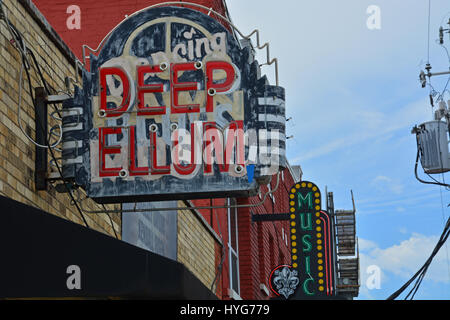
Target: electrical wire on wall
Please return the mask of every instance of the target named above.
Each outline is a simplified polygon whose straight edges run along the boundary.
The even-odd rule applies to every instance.
[[[50,145],[47,137],[46,140],[47,147],[60,175],[63,180],[63,183],[72,201],[71,203],[74,204],[78,211],[86,227],[90,228],[89,225],[86,220],[83,213],[80,208],[76,202],[71,190],[68,185],[69,182],[64,179],[60,165],[59,165],[53,149]],[[33,97],[32,90],[31,77],[26,67],[25,71],[27,75],[29,87],[29,93],[33,103],[34,108],[36,109],[36,107],[35,98]],[[44,129],[41,124],[41,119],[36,119],[39,121],[37,121],[41,126],[40,130],[44,131]],[[25,60],[23,59],[22,63],[25,64]],[[22,84],[23,83],[18,84],[21,86]]]
[[[5,9],[2,2],[0,0],[0,20],[4,20],[8,30],[12,38],[10,42],[16,50],[18,50],[21,56],[21,66],[19,74],[19,90],[18,117],[19,127],[26,138],[37,147],[48,149],[52,158],[52,162],[57,169],[68,194],[71,199],[71,205],[75,206],[80,215],[82,220],[86,227],[90,228],[84,215],[73,194],[73,190],[69,186],[70,182],[65,179],[62,173],[62,170],[55,155],[54,151],[62,151],[56,147],[62,142],[62,125],[58,124],[50,129],[50,135],[57,135],[54,133],[57,129],[59,132],[57,141],[50,145],[50,137],[46,137],[45,141],[45,145],[37,143],[26,131],[23,127],[21,118],[22,108],[23,72],[25,71],[29,88],[29,95],[36,110],[36,101],[32,91],[33,89],[31,79],[30,70],[33,69],[40,80],[47,94],[52,95],[51,90],[42,73],[41,68],[34,53],[26,44],[25,38],[11,22],[8,18],[8,13]],[[116,238],[118,238],[112,219],[109,213],[105,212],[109,218],[113,230]],[[55,104],[53,104],[56,113],[61,117],[61,110],[57,108]],[[38,123],[42,126],[41,119],[36,119]],[[57,120],[57,118],[52,116],[53,119]],[[43,59],[48,66],[49,64]],[[43,127],[39,128],[44,131]],[[62,92],[67,93],[64,91],[57,91]],[[103,206],[105,210],[107,209]]]
[[[220,221],[217,215],[217,210],[213,210],[214,213],[217,221],[219,234],[222,241],[221,246],[221,260],[217,268],[215,276],[210,289],[213,293],[217,291],[217,283],[222,274],[223,266],[225,262],[226,255],[226,251],[224,243],[225,243],[220,223]],[[227,210],[231,210],[229,207]]]

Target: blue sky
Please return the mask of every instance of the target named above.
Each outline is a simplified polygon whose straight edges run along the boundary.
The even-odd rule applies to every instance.
[[[288,124],[288,135],[295,135],[288,143],[288,156],[290,163],[303,165],[304,179],[317,183],[320,187],[334,192],[336,208],[351,209],[350,189],[354,191],[357,209],[357,235],[359,239],[361,263],[361,282],[360,299],[385,299],[404,284],[423,264],[433,249],[449,215],[450,192],[435,186],[421,184],[414,177],[416,150],[415,138],[411,133],[412,127],[432,119],[432,110],[428,101],[429,89],[422,89],[418,81],[418,74],[428,60],[428,1],[380,0],[318,0],[314,1],[280,0],[275,8],[270,0],[227,0],[233,23],[244,33],[248,34],[256,28],[261,31],[261,40],[270,42],[270,53],[280,61],[280,84],[286,88],[288,117],[294,118]],[[417,295],[416,299],[450,299],[449,242],[436,257]],[[448,70],[450,62],[444,49],[436,44],[439,26],[450,19],[450,3],[446,0],[431,0],[430,61],[435,72]],[[367,268],[375,264],[381,268],[381,288],[371,290],[366,286]],[[369,30],[366,23],[369,16],[366,9],[371,5],[377,5],[381,11],[381,30]],[[443,89],[448,77],[432,79],[433,87],[439,92]],[[273,68],[265,67],[264,70],[274,84]],[[447,35],[446,44],[450,51],[450,40]],[[260,53],[259,60],[265,60],[265,55]],[[450,182],[450,177],[447,173],[444,178]],[[444,99],[450,101],[450,93]]]

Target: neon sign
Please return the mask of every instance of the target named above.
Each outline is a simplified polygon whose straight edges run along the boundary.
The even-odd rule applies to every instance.
[[[266,76],[261,77],[259,63],[254,58],[254,50],[249,42],[240,43],[230,31],[214,19],[198,11],[177,7],[160,7],[142,11],[129,17],[112,32],[97,56],[91,55],[90,73],[84,70],[83,89],[78,89],[74,98],[65,104],[63,141],[66,147],[63,153],[63,173],[87,191],[88,196],[100,203],[107,203],[224,197],[245,197],[257,194],[258,178],[275,175],[285,164],[285,96],[283,87],[269,85]]]
[[[292,265],[284,271],[284,275],[289,275],[289,279],[297,278],[297,285],[294,291],[289,295],[289,299],[326,299],[335,295],[335,282],[333,249],[334,243],[332,230],[333,226],[333,222],[329,214],[321,209],[321,193],[318,187],[313,183],[305,181],[298,183],[292,187],[289,197],[290,217],[291,257]],[[285,296],[282,291],[271,286],[274,293],[278,296]],[[274,276],[271,275],[269,282],[274,283]]]

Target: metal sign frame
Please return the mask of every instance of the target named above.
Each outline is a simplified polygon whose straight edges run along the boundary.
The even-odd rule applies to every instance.
[[[254,58],[253,48],[249,42],[242,46],[228,30],[216,20],[196,10],[176,7],[158,7],[139,12],[125,20],[109,35],[97,57],[91,55],[91,73],[83,69],[83,89],[76,89],[74,98],[64,103],[63,132],[63,175],[85,189],[89,197],[100,203],[110,203],[200,199],[198,198],[248,197],[256,194],[260,179],[275,174],[286,165],[285,148],[285,109],[283,88],[269,85],[266,76],[260,77],[260,65]],[[191,155],[177,162],[176,158],[186,150],[186,141],[190,143],[187,151]],[[157,41],[163,51],[155,52],[148,48],[158,48]],[[254,144],[245,144],[255,136]]]

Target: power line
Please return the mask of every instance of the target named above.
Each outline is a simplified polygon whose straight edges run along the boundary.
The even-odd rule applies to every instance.
[[[435,182],[430,181],[426,181],[421,179],[418,175],[418,165],[420,157],[420,147],[418,147],[416,160],[415,167],[415,176],[418,181],[424,184],[437,185],[445,187],[450,187],[450,185],[449,184],[445,184],[438,181],[429,175],[434,181]]]
[[[63,183],[72,201],[72,202],[76,207],[86,227],[90,228],[84,215],[82,211],[75,200],[65,178],[64,179],[62,171],[54,154],[53,147],[52,149],[50,145],[47,137],[45,137],[45,141],[48,147],[48,149],[53,160],[62,179],[63,179]],[[29,87],[30,91],[29,91],[32,102],[35,109],[36,109],[36,103],[34,98],[32,94],[32,89],[31,78],[29,72],[27,68],[25,68],[25,70],[28,80]],[[44,129],[42,125],[41,119],[37,119],[41,130],[44,131]],[[21,61],[24,65],[25,61],[25,60]],[[39,69],[39,65],[35,66]],[[18,84],[22,86],[22,83]],[[35,116],[38,116],[37,112]],[[50,92],[46,93],[50,94]]]
[[[119,238],[116,232],[113,221],[104,204],[102,204],[103,209],[104,209],[106,214],[108,217],[110,221],[111,226],[113,230],[114,234],[116,238],[116,239],[120,239]]]
[[[419,139],[417,139],[417,154],[415,166],[415,176],[418,181],[425,184],[429,184],[436,185],[440,186],[440,195],[441,199],[442,215],[444,223],[444,231],[430,258],[427,261],[423,267],[415,274],[411,280],[407,282],[404,286],[395,293],[388,298],[389,301],[397,297],[417,278],[415,284],[406,297],[405,300],[411,297],[411,301],[414,298],[424,278],[429,266],[431,263],[434,257],[446,241],[450,233],[450,217],[448,220],[446,225],[445,222],[445,216],[444,211],[442,191],[442,187],[445,187],[447,191],[450,186],[445,183],[445,177],[442,172],[443,184],[434,178],[430,174],[426,174],[434,181],[425,181],[419,178],[418,173],[418,164],[420,159],[422,148],[419,142]],[[450,280],[450,266],[448,256],[448,248],[446,244],[447,263],[449,275]],[[443,171],[443,165],[441,160],[441,171]],[[438,134],[439,138],[440,140],[440,134]],[[441,153],[439,147],[439,154]]]
[[[426,273],[434,258],[440,250],[447,240],[450,234],[450,217],[445,226],[444,230],[433,251],[430,256],[425,263],[413,277],[408,281],[398,290],[389,297],[388,296],[387,300],[394,300],[404,292],[411,284],[415,279],[416,281],[413,287],[406,296],[405,300],[411,296],[411,300],[413,299],[419,288],[426,274]]]
[[[440,187],[440,193],[441,207],[442,219],[445,226],[445,216],[443,200],[442,187]],[[447,243],[445,244],[446,248],[445,253],[446,251],[447,264],[449,280],[450,282],[450,264],[448,250],[448,245]],[[442,174],[442,175],[444,179],[444,174]]]
[[[429,65],[430,63],[430,38],[431,20],[431,0],[429,0],[428,15],[428,36],[427,53],[427,59]]]

